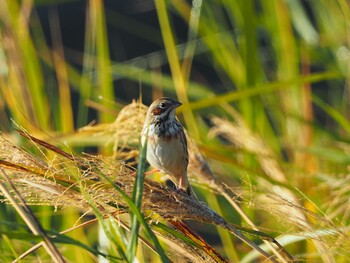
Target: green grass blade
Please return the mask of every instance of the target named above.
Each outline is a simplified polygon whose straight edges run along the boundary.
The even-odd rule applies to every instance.
[[[64,263],[65,261],[54,244],[51,241],[48,237],[47,234],[40,223],[34,215],[32,211],[26,203],[24,199],[20,194],[3,169],[0,169],[2,176],[9,185],[12,192],[10,192],[4,182],[0,182],[0,190],[4,196],[5,196],[15,209],[16,211],[27,225],[33,234],[42,236],[44,240],[43,243],[44,248],[51,257],[54,262],[60,263]],[[14,192],[15,196],[12,194]],[[19,201],[18,203],[17,198]]]
[[[149,226],[144,217],[136,205],[128,195],[123,192],[119,186],[115,184],[112,180],[107,177],[102,173],[98,174],[107,182],[112,185],[117,192],[121,195],[124,200],[128,205],[131,211],[134,215],[139,221],[143,227],[144,227],[145,231],[151,240],[157,251],[159,255],[162,262],[170,262],[169,258],[166,255],[157,238]]]
[[[324,111],[338,123],[346,132],[350,134],[350,123],[347,118],[333,107],[330,105],[329,105],[323,101],[315,95],[313,95],[312,98],[313,102]]]
[[[114,93],[113,84],[110,67],[111,65],[109,54],[108,41],[106,25],[105,17],[104,6],[102,1],[91,1],[90,11],[94,22],[91,26],[95,27],[96,41],[97,62],[98,82],[98,86],[102,97],[104,102],[114,100]],[[113,116],[100,111],[100,117],[102,122],[107,122],[113,120]]]
[[[223,103],[236,101],[248,97],[261,95],[266,93],[270,93],[279,90],[285,89],[287,86],[294,85],[293,88],[297,88],[297,84],[316,83],[324,80],[335,79],[342,77],[338,74],[333,72],[326,72],[322,73],[317,73],[284,81],[280,81],[261,84],[257,84],[256,86],[246,89],[239,91],[235,91],[229,92],[223,95],[218,95],[212,98],[206,98],[195,102],[191,102],[190,106],[192,110],[196,110],[219,105]]]
[[[144,175],[146,168],[146,162],[147,144],[147,140],[145,140],[143,148],[140,142],[139,149],[140,154],[139,157],[139,162],[138,164],[134,187],[132,195],[132,200],[135,204],[136,207],[139,211],[141,208],[143,191]],[[138,242],[140,223],[139,219],[135,216],[133,212],[130,213],[131,223],[131,233],[129,243],[127,248],[128,254],[128,258],[130,262],[133,262],[136,253]],[[146,139],[148,134],[148,130],[147,128]]]
[[[127,257],[125,253],[125,244],[121,241],[123,240],[122,238],[116,239],[111,232],[104,217],[99,210],[96,205],[96,204],[83,185],[80,183],[81,192],[82,192],[87,202],[88,202],[92,209],[100,224],[105,234],[112,244],[114,244],[117,249],[119,254],[122,259],[128,262]]]
[[[156,8],[165,46],[168,59],[174,82],[176,92],[179,99],[183,104],[184,118],[188,129],[191,134],[194,138],[199,138],[199,132],[193,113],[191,109],[188,105],[188,101],[189,103],[187,92],[188,88],[188,84],[185,80],[184,76],[182,72],[178,54],[177,55],[177,51],[174,38],[170,24],[168,13],[165,1],[161,0],[155,0]]]
[[[72,238],[68,236],[53,232],[53,231],[46,230],[46,231],[50,236],[50,240],[55,243],[67,244],[76,246],[84,249],[94,255],[100,255],[106,258],[107,259],[111,259],[115,261],[117,260],[121,260],[121,258],[112,257],[92,247],[85,244],[78,240]],[[36,235],[31,234],[31,233],[15,231],[8,231],[4,230],[6,231],[0,231],[0,235],[4,235],[12,239],[17,239],[23,241],[27,241],[31,243],[34,242],[40,242],[44,240],[42,236]]]

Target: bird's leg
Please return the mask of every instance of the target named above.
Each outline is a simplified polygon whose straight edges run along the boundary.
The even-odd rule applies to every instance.
[[[144,176],[148,176],[148,175],[161,171],[158,169],[153,169],[149,171],[144,173]],[[134,178],[136,175],[137,171],[136,171],[131,174]]]
[[[179,182],[179,184],[177,190],[179,192],[183,192],[190,196],[192,195],[191,189],[189,185],[186,190],[186,188],[183,188],[183,177],[180,177]]]
[[[184,178],[180,177],[179,182],[178,189],[181,190],[182,190],[182,186],[183,180],[182,179]]]

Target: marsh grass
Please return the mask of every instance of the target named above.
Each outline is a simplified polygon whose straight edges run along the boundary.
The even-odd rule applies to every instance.
[[[21,254],[28,251],[24,260],[57,260],[95,262],[100,256],[113,261],[131,261],[134,256],[142,262],[178,260],[217,262],[242,262],[265,261],[268,253],[273,261],[288,262],[290,253],[296,261],[346,262],[349,256],[349,147],[349,11],[348,3],[344,0],[294,1],[195,1],[192,7],[188,1],[155,1],[155,16],[159,18],[160,29],[147,26],[115,11],[108,10],[102,1],[91,0],[87,3],[84,53],[64,48],[61,37],[60,17],[54,7],[50,9],[49,24],[53,45],[47,45],[36,7],[45,5],[44,1],[0,1],[0,127],[2,131],[0,151],[1,181],[3,195],[0,216],[0,242],[1,260],[9,261],[21,258]],[[190,152],[189,177],[201,202],[197,202],[157,182],[159,175],[144,179],[142,205],[133,193],[135,166],[140,175],[145,163],[140,159],[139,136],[147,107],[139,102],[112,104],[121,87],[113,87],[113,81],[127,80],[126,85],[141,83],[143,93],[148,97],[149,92],[177,97],[184,104],[180,111],[180,120],[187,129]],[[159,45],[159,50],[121,62],[111,60],[112,54],[119,51],[109,43],[108,26],[115,26],[146,41]],[[182,39],[175,25],[178,20],[189,26],[186,38]],[[82,149],[89,146],[98,147],[99,155],[83,154]],[[101,252],[102,240],[98,240],[98,231],[105,233],[108,247]],[[90,124],[87,104],[97,116],[96,124]],[[70,90],[79,95],[79,102],[72,104]],[[31,234],[29,224],[34,224],[40,231]],[[170,67],[170,74],[162,72],[161,67]],[[39,249],[44,241],[46,250]],[[192,220],[191,228],[186,220]]]

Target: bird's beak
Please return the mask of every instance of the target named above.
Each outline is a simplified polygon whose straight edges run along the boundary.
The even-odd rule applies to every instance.
[[[177,108],[182,105],[182,103],[175,101],[173,107],[173,108]]]

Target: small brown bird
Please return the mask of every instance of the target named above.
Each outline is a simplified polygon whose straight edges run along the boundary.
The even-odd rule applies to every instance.
[[[170,176],[170,178],[177,187],[191,195],[192,191],[187,178],[187,169],[189,160],[186,137],[182,126],[177,120],[175,116],[176,108],[182,105],[181,103],[169,98],[161,98],[152,103],[148,110],[142,133],[142,142],[144,145],[146,133],[148,129],[147,146],[147,159],[151,166]]]

